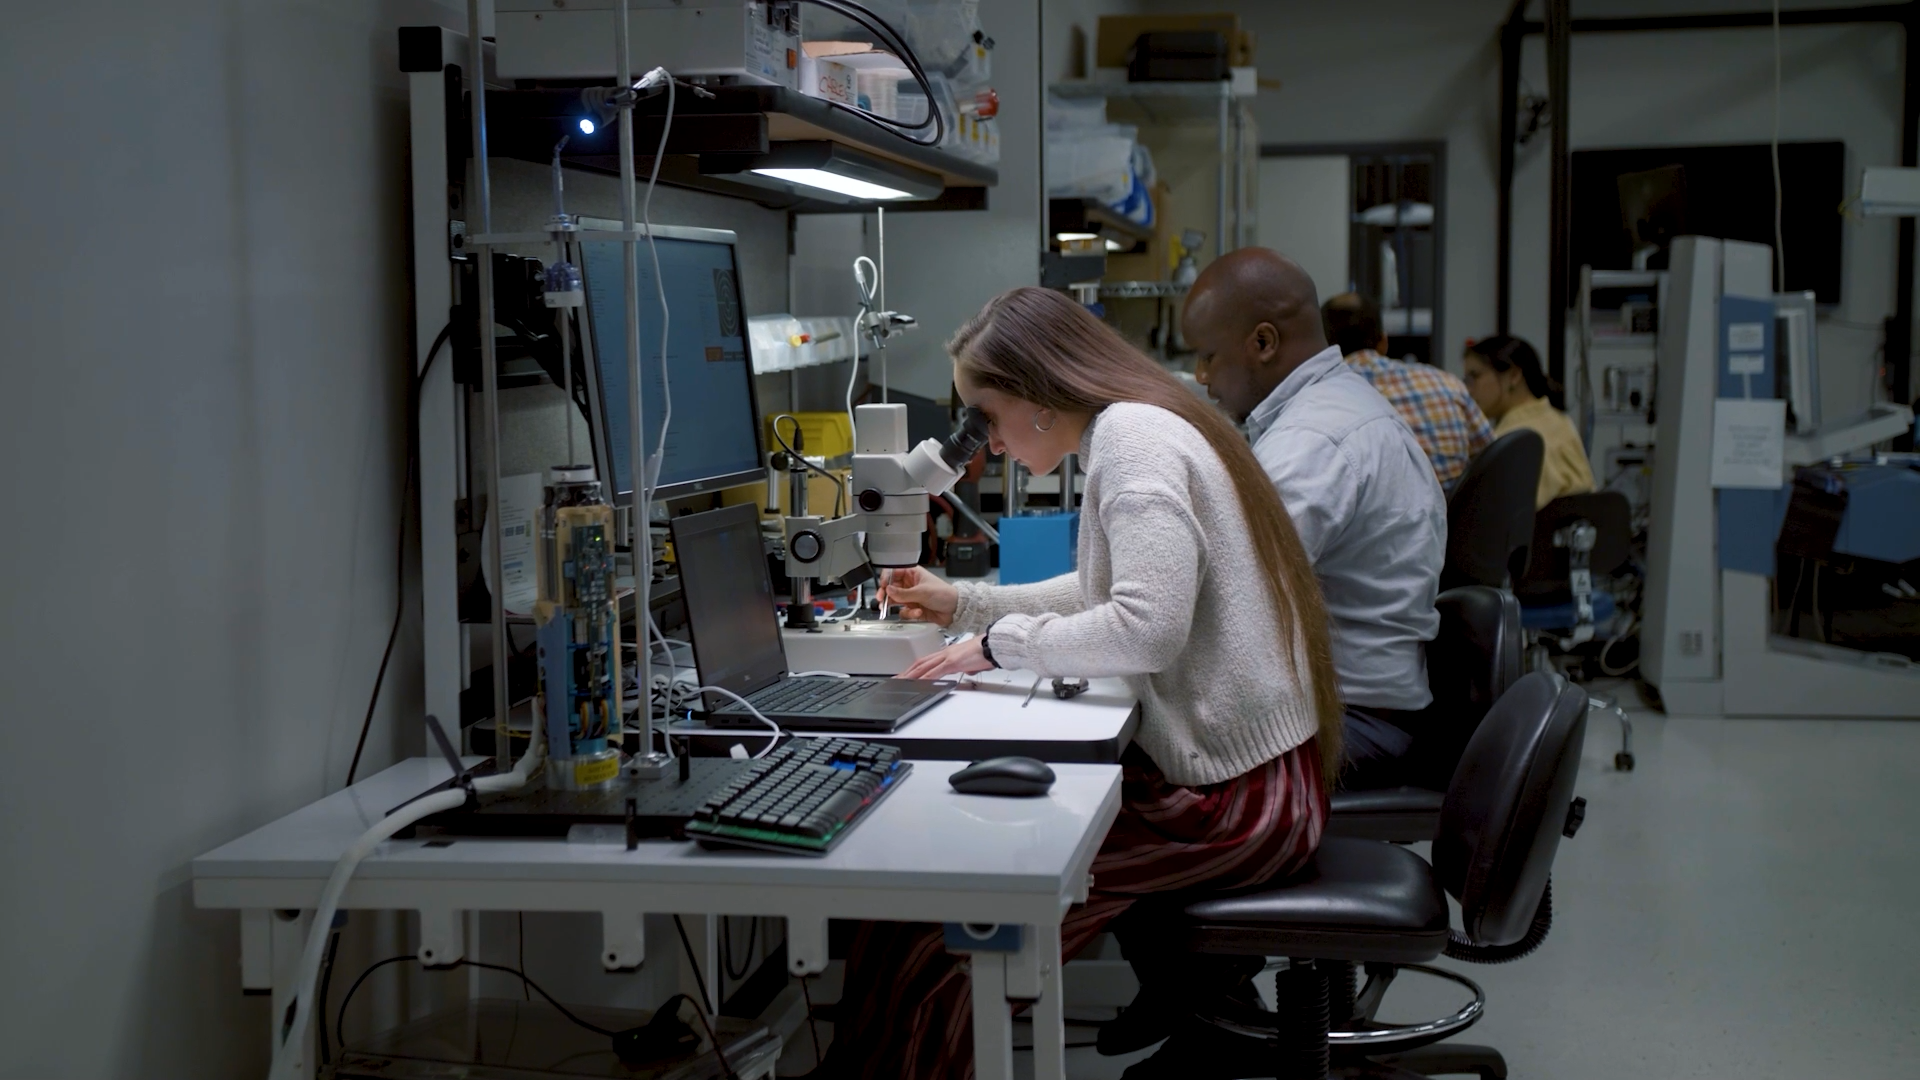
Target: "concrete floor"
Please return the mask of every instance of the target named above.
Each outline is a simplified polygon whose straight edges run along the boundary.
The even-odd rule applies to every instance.
[[[1540,952],[1498,968],[1454,965],[1485,987],[1488,1015],[1466,1038],[1501,1048],[1515,1077],[1573,1080],[1920,1076],[1920,723],[1893,721],[1719,720],[1673,718],[1635,710],[1635,772],[1613,772],[1619,725],[1598,712],[1591,717],[1578,790],[1590,803],[1584,830],[1561,846],[1555,869],[1555,927]],[[1444,1013],[1456,1001],[1403,979],[1387,997],[1383,1020]],[[1091,1049],[1069,1051],[1071,1080],[1117,1078],[1130,1059],[1101,1059]]]

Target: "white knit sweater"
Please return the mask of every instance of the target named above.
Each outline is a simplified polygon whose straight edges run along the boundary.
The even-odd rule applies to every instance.
[[[1211,446],[1196,428],[1160,407],[1121,402],[1102,411],[1088,429],[1081,448],[1086,475],[1079,530],[1077,572],[1043,582],[1011,586],[960,583],[954,629],[979,632],[991,627],[990,648],[999,665],[1047,676],[1122,676],[1143,705],[1137,741],[1172,783],[1188,786],[1214,784],[1239,776],[1306,742],[1317,730],[1307,659],[1296,634],[1294,664],[1289,666],[1278,640],[1277,616],[1230,478]]]

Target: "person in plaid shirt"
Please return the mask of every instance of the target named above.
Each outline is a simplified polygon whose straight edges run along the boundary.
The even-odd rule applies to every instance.
[[[1459,379],[1444,370],[1427,364],[1402,362],[1381,354],[1388,342],[1376,303],[1350,291],[1329,299],[1322,307],[1322,320],[1327,339],[1340,348],[1348,364],[1362,374],[1392,404],[1410,428],[1429,459],[1443,490],[1450,494],[1470,459],[1494,440],[1493,427]]]

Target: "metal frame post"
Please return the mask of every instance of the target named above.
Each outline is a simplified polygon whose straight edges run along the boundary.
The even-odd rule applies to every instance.
[[[1896,310],[1885,331],[1885,358],[1890,396],[1895,402],[1912,405],[1915,401],[1911,377],[1914,313],[1916,222],[1912,216],[1899,218],[1896,261]],[[1913,3],[1902,7],[1900,18],[1904,30],[1903,85],[1901,123],[1901,166],[1913,168],[1917,163],[1920,134],[1916,132],[1916,121],[1920,119],[1920,72],[1915,71],[1915,31],[1920,25]],[[1910,451],[1915,447],[1911,429],[1893,441],[1896,451]]]
[[[1524,31],[1524,14],[1528,0],[1516,0],[1501,30],[1501,54],[1502,58],[1500,148],[1499,164],[1496,327],[1499,334],[1509,334],[1511,321],[1512,255],[1512,190],[1516,165],[1516,151],[1519,72]]]
[[[478,250],[478,334],[480,343],[488,478],[486,518],[491,548],[488,563],[491,600],[492,693],[497,765],[503,772],[513,767],[507,716],[511,706],[507,665],[501,514],[502,488],[499,455],[499,411],[496,344],[494,332],[494,284],[491,248]],[[468,0],[468,45],[472,163],[481,234],[491,233],[490,187],[486,133],[486,86],[480,0]]]
[[[1571,22],[1569,0],[1545,0],[1548,80],[1551,115],[1551,160],[1549,241],[1548,379],[1564,385],[1566,378],[1566,318],[1569,298],[1570,197],[1569,110],[1568,106]]]
[[[441,29],[442,53],[431,67],[406,70],[409,87],[415,349],[411,378],[417,381],[417,510],[419,519],[422,657],[424,703],[427,714],[458,718],[467,677],[465,634],[458,612],[458,501],[467,494],[462,458],[461,389],[453,378],[452,339],[441,346],[449,355],[420,379],[441,324],[451,317],[455,282],[451,222],[463,213],[464,161],[455,155],[458,126],[449,122],[466,79],[460,65],[444,62],[467,51],[464,36]]]

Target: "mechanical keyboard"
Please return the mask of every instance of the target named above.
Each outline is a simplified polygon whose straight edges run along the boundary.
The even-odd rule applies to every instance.
[[[812,855],[825,855],[885,796],[895,789],[912,768],[896,748],[847,739],[794,739],[746,768],[702,804],[685,827],[686,835],[707,844],[722,844]]]

